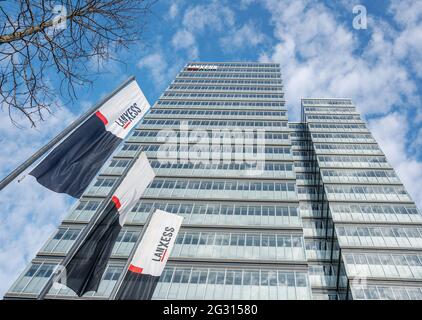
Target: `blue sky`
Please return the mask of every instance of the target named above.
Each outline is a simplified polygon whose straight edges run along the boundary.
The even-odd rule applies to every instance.
[[[112,90],[130,75],[134,75],[152,105],[186,61],[273,61],[281,63],[289,117],[294,120],[298,119],[301,97],[345,97],[353,99],[388,158],[418,205],[422,206],[422,20],[422,1],[403,0],[399,1],[376,0],[364,1],[341,0],[337,1],[275,0],[196,1],[178,0],[171,1],[161,0],[154,7],[144,36],[145,40],[126,52],[116,53],[126,64],[111,62],[100,66],[102,73],[90,88],[78,88],[78,101],[59,110],[36,129],[12,127],[5,114],[0,117],[0,177],[5,175],[62,129],[73,119]],[[0,295],[3,294],[52,233],[74,202],[68,197],[50,192],[37,185],[29,176],[20,183],[14,183],[2,192],[0,199],[2,210],[0,220]],[[367,29],[353,29],[354,5],[365,5],[368,15]],[[93,63],[91,67],[93,71],[98,67]]]

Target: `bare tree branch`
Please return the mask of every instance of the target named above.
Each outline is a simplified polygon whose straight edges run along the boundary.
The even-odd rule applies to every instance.
[[[6,110],[13,124],[19,125],[18,119],[24,116],[29,122],[31,126],[35,126],[44,119],[44,114],[54,112],[60,105],[60,98],[76,99],[75,88],[92,83],[92,72],[87,65],[97,61],[119,60],[115,55],[119,50],[127,48],[141,39],[147,16],[156,0],[15,0],[13,4],[0,2],[0,105],[2,110]],[[58,84],[59,89],[52,85],[53,81]]]

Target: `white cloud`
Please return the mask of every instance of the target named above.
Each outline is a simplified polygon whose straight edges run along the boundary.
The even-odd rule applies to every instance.
[[[167,71],[168,65],[163,54],[158,51],[145,56],[140,59],[137,65],[140,69],[144,68],[148,70],[155,84],[161,86],[167,81]]]
[[[18,276],[58,225],[64,214],[68,212],[70,205],[69,197],[52,192],[39,185],[31,176],[27,176],[21,183],[14,182],[1,191],[0,204],[2,208],[0,230],[0,297],[4,294]],[[33,129],[20,129],[11,125],[4,112],[0,118],[0,134],[2,147],[0,151],[0,176],[4,177],[62,129],[73,119],[74,115],[65,109],[60,109],[55,115],[39,125],[37,130]]]
[[[178,15],[179,11],[179,6],[177,2],[174,2],[170,5],[169,10],[168,17],[171,19],[173,19]]]
[[[245,10],[246,9],[251,5],[257,2],[259,0],[240,0],[239,7],[241,10]]]
[[[176,56],[173,51],[171,64],[167,62],[166,56],[162,50],[159,48],[152,53],[145,56],[138,61],[137,66],[141,70],[146,72],[141,74],[142,76],[147,75],[150,77],[156,86],[156,92],[161,93],[164,89],[167,84],[171,81],[186,62],[186,61]]]
[[[390,12],[392,13],[395,20],[399,25],[401,29],[399,34],[395,40],[394,54],[404,62],[410,62],[412,66],[411,70],[417,77],[422,78],[422,62],[420,58],[422,54],[422,2],[418,1],[411,1],[408,0],[404,1],[393,1],[390,8]]]
[[[180,30],[174,35],[172,39],[172,43],[173,47],[177,50],[183,49],[187,50],[189,59],[197,59],[198,57],[198,48],[197,48],[194,35],[189,31],[188,31],[184,29]]]
[[[214,31],[221,31],[225,28],[234,25],[235,20],[234,16],[234,12],[223,2],[215,0],[207,4],[202,4],[189,7],[186,11],[184,15],[182,25],[188,30],[194,33],[201,33],[208,29]]]
[[[257,25],[251,21],[249,21],[239,28],[235,29],[226,36],[220,39],[220,43],[223,49],[228,52],[235,51],[241,49],[253,48],[265,42],[266,36],[260,31],[258,29]]]
[[[355,32],[370,32],[368,31],[355,31],[338,21],[332,11],[322,4],[308,5],[309,1],[299,0],[291,2],[269,0],[264,3],[272,16],[275,38],[279,40],[271,52],[261,56],[262,61],[276,61],[281,63],[287,101],[289,106],[290,116],[297,120],[299,116],[299,106],[301,98],[314,96],[323,97],[351,97],[363,114],[388,112],[395,106],[400,105],[409,107],[418,105],[419,101],[414,83],[409,72],[397,58],[394,54],[395,41],[390,38],[391,30],[385,29],[383,24],[372,25],[370,40],[368,44],[362,48]]]
[[[384,153],[385,153],[390,164],[395,168],[398,175],[415,202],[418,204],[419,208],[422,208],[422,163],[415,158],[408,155],[406,151],[407,138],[407,134],[409,130],[409,125],[405,116],[397,112],[393,112],[383,117],[376,119],[370,121],[368,126]]]
[[[0,204],[2,208],[2,222],[0,226],[0,297],[6,292],[35,255],[57,227],[60,222],[69,210],[71,203],[69,197],[47,190],[37,183],[33,177],[26,177],[21,183],[13,183],[1,192]]]
[[[411,147],[415,154],[419,156],[422,156],[422,128],[420,128],[414,136],[414,138],[411,144]]]
[[[409,25],[413,26],[422,22],[422,2],[418,1],[408,0],[402,0],[400,1],[392,1],[390,7],[390,11],[394,16],[395,20],[399,23],[404,26],[409,26]]]
[[[214,0],[209,3],[205,4],[194,5],[187,8],[183,16],[181,27],[175,34],[172,39],[172,45],[177,50],[186,50],[189,60],[195,60],[199,58],[199,51],[197,43],[197,37],[205,34],[211,32],[219,33],[233,26],[235,22],[234,13],[224,2]]]

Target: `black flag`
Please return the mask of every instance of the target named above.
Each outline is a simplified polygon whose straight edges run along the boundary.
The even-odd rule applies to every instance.
[[[65,266],[66,270],[66,281],[65,285],[72,289],[79,297],[89,291],[96,291],[106,267],[117,237],[124,223],[127,214],[134,206],[155,176],[154,172],[150,165],[145,153],[142,153],[139,158],[129,171],[126,177],[116,190],[110,202],[97,220],[95,224],[89,232],[81,246],[79,247],[69,263]]]

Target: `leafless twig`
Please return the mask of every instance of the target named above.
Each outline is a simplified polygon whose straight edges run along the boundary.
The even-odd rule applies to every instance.
[[[154,0],[16,0],[12,3],[0,2],[0,106],[3,111],[7,111],[11,120],[15,125],[19,125],[18,119],[23,115],[33,127],[43,120],[45,114],[53,112],[59,105],[60,98],[75,99],[75,87],[91,84],[92,80],[92,72],[88,66],[91,62],[118,59],[113,54],[123,48],[127,48],[133,43],[140,40],[146,23],[146,19]]]

